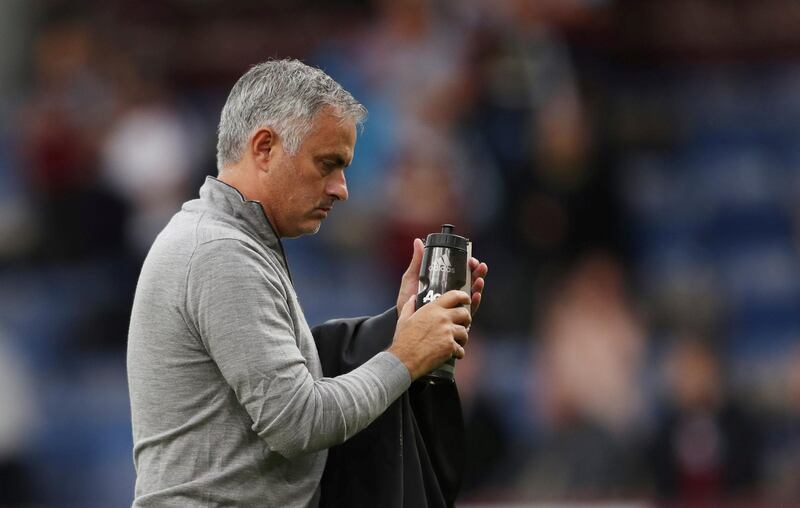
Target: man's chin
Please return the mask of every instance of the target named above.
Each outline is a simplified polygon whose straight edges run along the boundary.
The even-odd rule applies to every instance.
[[[308,232],[304,234],[314,234],[318,233],[321,228],[321,226],[322,222],[320,221],[316,223],[316,225]]]
[[[317,233],[321,228],[322,220],[317,220],[312,223],[299,227],[297,231],[292,234],[285,236],[288,238],[295,238],[306,235],[312,235]]]

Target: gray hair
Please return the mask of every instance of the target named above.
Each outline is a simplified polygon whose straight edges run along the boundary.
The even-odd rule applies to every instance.
[[[353,119],[359,127],[366,117],[367,109],[339,84],[321,70],[292,59],[267,60],[252,67],[234,85],[223,108],[218,128],[217,159],[218,170],[241,159],[246,143],[257,128],[268,126],[274,129],[288,154],[294,154],[311,128],[314,116],[325,106],[331,106],[342,119]]]

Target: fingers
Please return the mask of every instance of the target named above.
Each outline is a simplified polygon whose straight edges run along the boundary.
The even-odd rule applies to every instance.
[[[469,261],[470,267],[472,270],[472,280],[473,282],[471,290],[471,307],[473,314],[476,312],[480,304],[482,294],[485,284],[485,279],[484,279],[488,272],[488,265],[485,263],[480,263],[476,258],[472,257]]]
[[[414,313],[415,309],[415,296],[411,296],[403,305],[403,306],[398,317],[398,321],[402,320],[407,319]]]
[[[469,262],[469,266],[471,271],[473,280],[487,276],[488,270],[488,264],[479,262],[476,258],[472,257]]]
[[[488,265],[485,263],[481,263],[477,258],[471,257],[469,261],[469,265],[472,272],[471,278],[473,282],[471,290],[471,310],[473,314],[477,311],[480,305],[482,294],[485,284],[485,278],[488,272]]]
[[[449,319],[455,324],[465,326],[470,326],[472,319],[470,312],[467,308],[463,307],[457,307],[455,308],[449,309],[446,311]]]
[[[469,339],[469,333],[466,327],[459,325],[453,324],[453,337],[456,342],[461,346],[465,346]]]
[[[474,292],[472,296],[471,307],[471,313],[474,315],[477,311],[480,305],[481,300],[483,295],[479,292],[475,293]]]
[[[458,343],[454,342],[454,349],[453,356],[454,356],[458,359],[463,359],[465,356],[465,351],[463,347],[458,344]]]
[[[457,290],[452,290],[445,293],[433,302],[435,304],[443,308],[448,309],[454,308],[460,305],[466,305],[471,303],[470,295],[463,291]]]
[[[471,309],[473,316],[479,307],[482,297],[482,293],[485,285],[485,281],[482,277],[474,280],[471,290],[472,291],[471,298]]]

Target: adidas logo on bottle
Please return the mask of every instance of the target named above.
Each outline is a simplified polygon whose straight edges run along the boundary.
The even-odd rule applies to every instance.
[[[429,270],[431,272],[436,272],[455,273],[455,269],[452,267],[448,251],[443,251],[440,257],[437,259],[430,265]]]

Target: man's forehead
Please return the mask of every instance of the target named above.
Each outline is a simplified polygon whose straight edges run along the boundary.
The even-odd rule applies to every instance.
[[[312,145],[311,148],[316,152],[329,152],[341,154],[344,157],[349,159],[352,155],[356,139],[356,130],[354,120],[326,112],[322,112],[314,117],[312,128],[307,137],[307,141]]]

